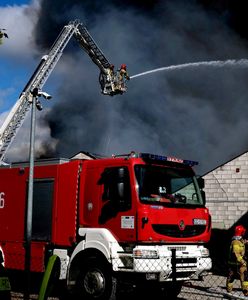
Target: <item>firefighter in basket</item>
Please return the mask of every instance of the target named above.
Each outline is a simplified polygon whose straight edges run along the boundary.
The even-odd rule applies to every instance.
[[[124,64],[123,63],[118,71],[119,73],[118,79],[120,87],[120,90],[126,90],[125,81],[126,80],[130,80],[130,78],[128,74],[126,65]]]
[[[244,238],[245,232],[246,234],[246,229],[241,225],[239,225],[235,227],[235,232],[231,242],[230,249],[228,264],[229,270],[228,269],[228,274],[226,282],[226,286],[227,292],[231,292],[233,288],[233,284],[234,280],[238,277],[240,281],[242,291],[245,296],[248,296],[248,283],[247,264],[245,254],[245,245],[247,242]]]

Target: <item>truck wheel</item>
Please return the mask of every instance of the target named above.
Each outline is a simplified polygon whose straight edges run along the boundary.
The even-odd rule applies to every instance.
[[[163,295],[168,299],[172,300],[173,299],[177,299],[177,296],[180,294],[182,286],[182,282],[178,282],[174,283],[168,283],[164,285],[163,284],[162,291]]]
[[[82,265],[82,270],[79,275],[76,282],[76,295],[78,300],[114,300],[116,295],[116,279],[112,275],[112,271],[108,263],[102,260],[95,257],[85,259]]]

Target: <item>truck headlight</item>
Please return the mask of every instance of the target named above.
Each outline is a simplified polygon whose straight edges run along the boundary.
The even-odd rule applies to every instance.
[[[133,257],[136,258],[152,258],[156,259],[160,257],[159,256],[157,250],[153,250],[141,249],[134,249],[133,252]]]
[[[201,252],[202,257],[209,257],[209,250],[207,248],[203,248],[202,247]]]

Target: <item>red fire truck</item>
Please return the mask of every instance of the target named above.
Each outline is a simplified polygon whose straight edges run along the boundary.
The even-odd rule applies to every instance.
[[[204,185],[202,179],[197,179],[192,167],[196,162],[145,153],[132,152],[126,155],[119,155],[108,158],[102,158],[82,152],[70,159],[44,160],[36,161],[34,171],[34,179],[31,257],[31,272],[44,272],[47,259],[52,254],[58,255],[61,261],[60,280],[66,280],[68,291],[74,295],[73,299],[110,299],[117,290],[118,282],[143,283],[158,287],[171,299],[179,293],[183,282],[200,275],[212,268],[208,249],[203,245],[210,240],[211,222],[209,212],[205,205]],[[28,163],[15,163],[0,167],[0,245],[4,256],[6,268],[14,270],[24,270],[25,250],[25,226],[29,167]]]
[[[141,284],[159,289],[170,299],[178,294],[184,281],[201,276],[205,272],[211,269],[211,261],[208,250],[204,245],[210,240],[211,226],[211,218],[205,204],[204,183],[202,179],[197,179],[193,170],[195,162],[175,158],[136,152],[105,158],[83,152],[70,159],[36,160],[34,171],[33,200],[32,208],[31,259],[30,268],[33,274],[44,274],[46,263],[52,255],[59,257],[59,279],[66,283],[67,290],[72,296],[68,299],[93,300],[113,300],[123,282],[133,285]],[[126,91],[126,87],[122,90],[116,89],[116,82],[111,72],[111,65],[91,37],[85,27],[77,19],[64,27],[51,49],[48,55],[43,56],[40,63],[4,122],[0,129],[0,250],[4,258],[5,267],[10,270],[22,273],[26,269],[27,239],[27,230],[29,163],[14,163],[6,164],[3,160],[7,150],[23,121],[30,106],[30,98],[35,90],[47,97],[41,90],[70,39],[73,35],[100,70],[100,83],[103,94],[112,96]]]

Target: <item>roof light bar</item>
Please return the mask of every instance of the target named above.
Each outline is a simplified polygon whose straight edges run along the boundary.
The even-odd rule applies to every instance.
[[[179,163],[191,166],[198,165],[198,162],[189,160],[185,160],[180,158],[168,156],[157,155],[148,153],[139,153],[131,152],[130,157],[139,157],[143,159],[155,160],[160,161],[167,161]]]
[[[193,166],[198,165],[198,162],[189,160],[185,160],[180,158],[169,156],[165,156],[147,153],[141,153],[133,151],[132,150],[129,154],[113,155],[111,156],[114,158],[122,157],[131,158],[140,158],[150,160],[163,161],[167,161],[184,164],[185,165]]]

